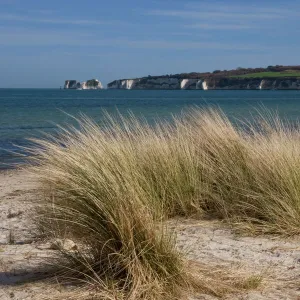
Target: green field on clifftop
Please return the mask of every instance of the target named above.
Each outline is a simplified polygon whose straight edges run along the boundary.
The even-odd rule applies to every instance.
[[[266,78],[271,77],[269,78],[280,77],[300,77],[300,73],[299,71],[287,70],[288,71],[276,72],[265,72],[251,73],[243,75],[241,75],[229,76],[232,78]]]

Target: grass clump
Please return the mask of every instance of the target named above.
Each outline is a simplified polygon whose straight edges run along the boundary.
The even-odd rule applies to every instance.
[[[75,251],[62,251],[63,260],[59,262],[64,271],[64,277],[77,278],[84,282],[88,282],[97,289],[117,292],[121,296],[117,299],[154,299],[165,299],[176,296],[179,291],[179,287],[189,290],[188,277],[184,269],[184,262],[175,249],[173,238],[168,235],[160,223],[155,222],[150,206],[145,205],[145,200],[132,188],[134,177],[134,154],[127,151],[131,144],[125,139],[116,144],[120,137],[116,135],[114,140],[109,138],[111,133],[99,131],[95,125],[85,120],[80,131],[73,129],[65,132],[60,138],[49,141],[38,141],[41,147],[35,160],[34,172],[38,177],[45,197],[39,212],[39,225],[47,237],[62,238],[67,237],[75,241],[79,248]]]
[[[300,131],[285,125],[275,118],[261,120],[253,125],[237,127],[222,113],[211,110],[205,111],[197,109],[173,119],[172,123],[157,123],[154,127],[139,121],[134,117],[114,119],[108,116],[101,127],[84,117],[79,122],[79,128],[62,129],[59,136],[35,141],[38,147],[33,150],[32,168],[40,183],[40,188],[45,196],[40,212],[40,225],[47,237],[73,239],[78,246],[77,250],[63,253],[65,259],[63,263],[68,276],[95,283],[103,290],[116,291],[125,299],[172,299],[182,291],[196,286],[216,294],[223,294],[203,279],[196,283],[187,270],[185,263],[175,249],[174,239],[166,232],[162,220],[176,216],[212,217],[224,219],[254,232],[265,232],[295,234],[300,232]],[[241,286],[254,286],[259,280],[254,279]]]

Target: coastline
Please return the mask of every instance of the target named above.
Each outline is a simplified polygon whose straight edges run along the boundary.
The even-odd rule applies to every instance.
[[[298,287],[298,276],[300,269],[300,258],[299,237],[286,239],[272,236],[250,237],[237,235],[229,228],[219,221],[208,221],[177,218],[168,221],[169,228],[173,229],[177,235],[177,247],[188,259],[192,264],[203,263],[213,270],[217,268],[234,270],[235,274],[254,274],[262,276],[262,285],[257,289],[243,294],[225,297],[225,299],[297,299],[300,295]],[[40,273],[28,272],[32,267],[40,267],[39,272],[43,270],[42,266],[44,258],[53,254],[53,250],[49,249],[49,243],[36,238],[31,215],[33,209],[39,200],[36,193],[35,184],[25,170],[1,170],[0,176],[0,300],[11,299],[12,294],[18,299],[37,299],[51,295],[50,300],[55,296],[63,297],[64,293],[69,294],[73,287],[66,289],[61,286],[42,281],[30,282],[29,278],[40,276]],[[218,299],[211,296],[201,294],[189,299]],[[13,230],[14,240],[10,245],[8,242],[9,230]]]

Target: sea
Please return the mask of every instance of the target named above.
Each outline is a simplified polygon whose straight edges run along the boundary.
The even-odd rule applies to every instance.
[[[292,123],[297,123],[300,118],[300,91],[256,90],[210,90],[206,91],[200,90],[74,90],[52,89],[0,89],[0,169],[13,168],[26,161],[28,154],[25,149],[31,145],[30,138],[38,138],[45,137],[45,134],[57,134],[58,125],[63,126],[76,123],[74,117],[79,117],[84,114],[99,123],[103,120],[104,111],[110,114],[120,113],[124,115],[131,113],[151,123],[158,119],[163,119],[170,122],[173,116],[195,107],[206,108],[210,107],[220,109],[231,119],[242,120],[251,118],[262,111],[269,111]]]

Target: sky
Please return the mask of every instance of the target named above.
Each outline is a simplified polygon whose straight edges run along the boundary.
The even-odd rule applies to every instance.
[[[225,0],[221,1],[207,0],[97,0],[53,0],[49,1],[35,0],[0,0],[0,88],[12,87],[29,88],[60,88],[66,79],[74,79],[82,81],[93,78],[99,79],[104,85],[116,79],[189,72],[203,72],[216,70],[233,69],[239,67],[265,67],[269,65],[300,65],[300,0],[255,0],[249,1]]]

